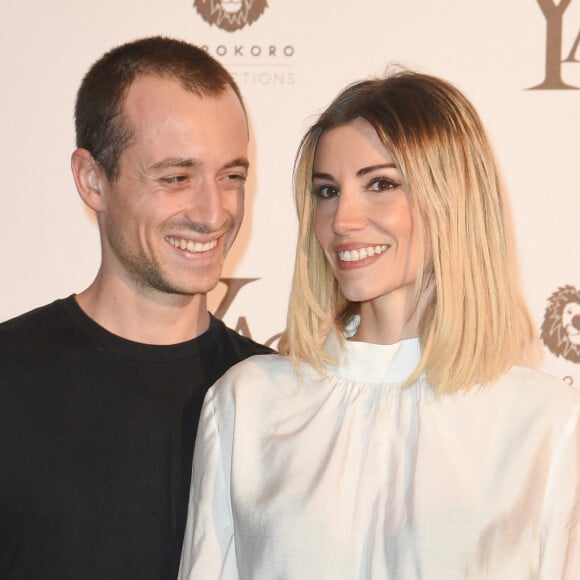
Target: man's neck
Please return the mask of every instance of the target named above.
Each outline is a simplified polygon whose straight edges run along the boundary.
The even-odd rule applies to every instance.
[[[76,296],[77,303],[84,312],[99,325],[116,335],[129,340],[146,344],[169,345],[187,341],[200,335],[209,328],[210,316],[207,310],[207,301],[205,293],[187,296],[148,291],[136,292],[127,286],[108,283],[104,285],[98,276],[92,285]]]

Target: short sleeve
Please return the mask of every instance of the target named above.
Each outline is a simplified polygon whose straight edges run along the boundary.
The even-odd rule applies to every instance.
[[[187,522],[182,552],[179,580],[238,580],[235,552],[232,514],[230,499],[228,478],[229,469],[226,464],[231,458],[224,456],[213,399],[213,390],[209,390],[203,407],[196,439]]]

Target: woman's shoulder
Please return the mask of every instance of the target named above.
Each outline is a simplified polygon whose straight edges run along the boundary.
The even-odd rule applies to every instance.
[[[499,379],[495,391],[506,400],[511,400],[514,408],[518,408],[523,412],[529,411],[533,413],[537,411],[540,416],[551,417],[557,420],[563,420],[571,415],[578,415],[580,411],[580,388],[563,380],[537,369],[515,366]]]
[[[298,384],[298,375],[287,357],[277,354],[265,354],[252,356],[232,366],[211,388],[208,396],[218,400],[245,397],[251,393],[251,397],[255,398],[260,393],[264,395],[270,392],[274,394],[285,390],[286,386]]]
[[[243,360],[232,366],[215,384],[235,384],[241,382],[261,380],[267,380],[280,375],[284,376],[294,372],[292,366],[288,358],[277,353],[269,354],[254,355]]]
[[[518,390],[522,389],[541,398],[547,397],[547,395],[558,400],[580,401],[580,387],[571,383],[540,370],[526,367],[515,366],[499,380],[505,385]]]

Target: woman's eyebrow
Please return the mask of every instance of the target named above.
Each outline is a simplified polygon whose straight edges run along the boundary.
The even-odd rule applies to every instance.
[[[398,169],[394,163],[388,163],[382,164],[374,165],[362,168],[357,171],[356,174],[357,177],[361,177],[376,170],[381,169]]]
[[[398,167],[393,163],[387,163],[383,164],[379,164],[361,168],[356,173],[356,177],[361,177],[376,170],[385,169],[393,169],[398,170]],[[327,173],[321,172],[314,172],[312,176],[313,179],[319,179],[332,180],[334,179],[332,175]]]
[[[327,173],[318,172],[314,172],[312,176],[313,179],[317,178],[320,179],[329,180],[333,180],[333,176]]]

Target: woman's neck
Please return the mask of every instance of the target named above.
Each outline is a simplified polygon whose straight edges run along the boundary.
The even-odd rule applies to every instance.
[[[423,292],[413,310],[413,296],[408,293],[397,295],[392,293],[361,304],[360,315],[360,323],[355,333],[349,340],[360,342],[367,342],[377,344],[393,344],[405,339],[418,337],[419,331],[419,325],[429,299],[430,292]]]

